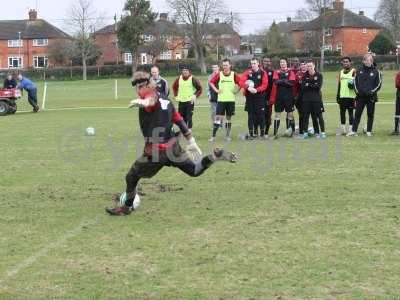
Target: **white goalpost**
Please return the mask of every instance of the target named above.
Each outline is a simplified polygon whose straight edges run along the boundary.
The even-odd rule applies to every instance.
[[[115,100],[118,100],[118,81],[119,80],[115,79],[115,88],[114,86],[115,91],[115,95],[114,96]]]
[[[42,108],[40,109],[45,110],[46,101],[47,93],[47,82],[45,82],[44,85],[43,95],[42,102]]]

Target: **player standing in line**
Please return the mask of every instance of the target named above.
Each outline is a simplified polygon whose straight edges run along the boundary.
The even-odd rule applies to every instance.
[[[301,62],[299,71],[296,74],[296,79],[294,88],[295,100],[295,106],[297,110],[298,114],[299,122],[299,135],[302,136],[304,132],[304,112],[302,96],[301,89],[301,85],[302,79],[307,71],[307,67],[305,62]]]
[[[266,92],[265,98],[266,112],[265,110],[266,116],[266,131],[265,133],[267,137],[269,134],[269,130],[272,123],[272,117],[273,105],[270,101],[271,93],[273,85],[273,77],[274,71],[272,67],[272,62],[270,58],[268,57],[264,57],[263,60],[263,69],[266,73],[268,77],[268,86]]]
[[[282,112],[285,111],[287,115],[288,122],[292,131],[291,137],[294,135],[295,129],[295,123],[293,114],[294,108],[294,96],[293,89],[295,80],[295,76],[294,72],[287,67],[287,59],[280,59],[280,70],[275,71],[273,77],[273,88],[271,94],[271,102],[274,103],[275,107],[274,134],[274,138],[277,138],[280,125],[280,117]]]
[[[372,132],[374,119],[375,109],[375,105],[378,100],[378,96],[377,94],[381,87],[382,83],[381,73],[374,64],[373,56],[369,53],[363,56],[363,66],[357,70],[355,78],[356,106],[355,118],[353,126],[353,130],[346,135],[349,136],[357,136],[357,132],[361,119],[363,112],[365,107],[367,107],[367,131],[366,133],[367,137],[372,137]]]
[[[200,81],[192,75],[189,67],[183,66],[181,71],[181,75],[177,78],[173,84],[173,89],[174,95],[179,103],[178,106],[178,110],[190,130],[193,126],[193,122],[192,120],[195,103],[197,99],[202,93],[202,89]]]
[[[266,102],[266,91],[268,87],[268,77],[265,71],[261,69],[259,63],[258,59],[254,58],[250,62],[252,67],[243,73],[241,82],[241,86],[244,90],[246,99],[245,109],[248,114],[248,130],[249,134],[245,137],[251,140],[258,137],[255,133],[258,125],[260,128],[260,137],[263,139],[267,138],[265,135],[266,116],[265,112]]]
[[[394,130],[392,133],[392,135],[398,135],[400,134],[399,131],[400,113],[400,72],[398,72],[395,79],[395,85],[397,90],[396,95],[396,102],[395,113],[394,126]]]
[[[301,86],[304,109],[304,117],[303,138],[308,138],[308,133],[307,131],[310,114],[312,118],[314,126],[315,133],[317,138],[326,138],[325,128],[325,124],[323,116],[323,108],[322,95],[321,91],[323,82],[323,75],[315,70],[315,65],[313,61],[309,61],[307,64],[307,72],[303,77]]]
[[[130,170],[126,176],[126,198],[122,206],[118,206],[113,208],[106,208],[106,212],[112,215],[118,216],[129,215],[135,208],[136,188],[138,183],[141,178],[150,178],[154,176],[165,166],[175,167],[192,177],[200,176],[206,170],[217,160],[224,160],[232,162],[236,162],[236,158],[235,154],[218,148],[214,149],[212,154],[201,158],[202,153],[185,122],[169,100],[161,99],[156,91],[156,86],[150,79],[149,74],[142,72],[136,72],[133,77],[132,85],[136,87],[140,99],[130,101],[130,107],[139,106],[139,121],[141,130],[145,140],[145,146],[142,156],[135,161]],[[174,123],[178,126],[189,144],[186,152],[181,148],[173,129]],[[199,158],[195,160],[191,159],[190,156]]]
[[[222,72],[216,74],[211,78],[209,82],[212,89],[218,94],[217,113],[213,128],[212,137],[209,139],[210,143],[214,141],[218,130],[226,117],[225,127],[226,129],[226,140],[231,141],[231,136],[230,136],[232,125],[232,117],[235,113],[235,108],[236,94],[240,91],[240,87],[241,79],[238,74],[231,70],[231,63],[229,59],[224,59],[222,62]]]
[[[164,78],[160,76],[160,72],[158,66],[152,66],[151,71],[151,79],[156,85],[157,91],[162,99],[168,99],[169,95],[169,90],[168,83]]]
[[[337,95],[336,99],[340,109],[340,114],[341,126],[340,131],[337,135],[345,135],[349,132],[353,131],[352,127],[354,122],[354,116],[355,100],[356,96],[354,88],[354,78],[356,74],[356,70],[352,66],[352,62],[350,57],[343,57],[341,61],[342,63],[343,69],[340,71],[338,83]],[[346,128],[346,112],[348,112],[349,118],[349,128],[347,132]]]
[[[212,68],[212,73],[208,78],[208,95],[210,106],[210,112],[211,120],[212,124],[214,124],[216,116],[217,107],[218,97],[218,93],[211,87],[209,82],[214,75],[219,74],[220,70],[219,65],[213,65]]]

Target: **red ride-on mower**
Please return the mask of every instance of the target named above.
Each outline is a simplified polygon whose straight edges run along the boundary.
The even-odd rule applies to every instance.
[[[4,116],[8,114],[14,114],[17,110],[17,106],[16,102],[20,97],[21,99],[21,91],[18,89],[0,89],[0,116]]]

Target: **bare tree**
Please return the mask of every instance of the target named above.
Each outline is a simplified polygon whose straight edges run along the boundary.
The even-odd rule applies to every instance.
[[[92,4],[91,0],[77,0],[70,8],[67,24],[73,33],[74,39],[74,48],[79,52],[83,69],[83,73],[82,76],[83,80],[87,80],[87,61],[98,55],[98,48],[95,44],[92,35],[98,27],[102,25],[103,21],[102,17],[98,15]]]
[[[306,6],[306,7],[298,9],[296,14],[296,18],[303,21],[308,21],[317,17],[321,15],[321,11],[328,7],[332,7],[333,1],[334,0],[305,0]]]
[[[163,52],[169,50],[168,48],[168,44],[166,39],[160,36],[160,37],[155,38],[153,41],[145,43],[144,46],[145,49],[147,54],[151,55],[153,60],[152,63],[155,64],[158,56]]]
[[[400,43],[400,0],[381,0],[379,6],[375,15],[375,20],[380,23],[386,28],[388,29],[394,41],[398,44]]]
[[[185,33],[189,38],[194,50],[198,65],[200,68],[202,73],[206,74],[206,67],[204,54],[204,50],[206,46],[206,38],[209,33],[210,35],[208,24],[216,18],[220,18],[224,16],[226,11],[223,0],[167,0],[168,6],[170,7],[174,14],[175,19],[180,23],[184,24],[184,29]]]

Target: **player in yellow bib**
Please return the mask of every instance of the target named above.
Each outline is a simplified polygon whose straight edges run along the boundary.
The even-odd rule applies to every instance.
[[[232,117],[235,113],[235,107],[236,95],[240,90],[240,86],[241,78],[236,73],[231,70],[231,63],[229,59],[224,59],[222,62],[222,72],[216,74],[210,79],[209,84],[210,86],[218,95],[217,111],[216,116],[214,123],[213,129],[212,136],[209,141],[212,142],[215,140],[216,134],[221,125],[226,116],[225,129],[226,127],[226,140],[231,141],[231,136],[230,136],[232,125],[231,121]]]
[[[352,62],[350,57],[343,57],[341,61],[343,68],[340,72],[338,80],[337,99],[337,103],[339,104],[340,112],[340,117],[341,121],[340,132],[338,132],[338,135],[345,135],[353,130],[354,116],[355,101],[356,95],[354,88],[354,79],[356,71],[352,66]],[[347,131],[346,127],[346,112],[348,112],[349,118],[349,127]]]
[[[173,84],[173,89],[174,95],[178,103],[178,110],[179,112],[190,129],[193,127],[193,123],[192,119],[195,103],[197,99],[202,93],[202,89],[200,81],[192,75],[189,67],[187,66],[182,67],[181,75],[177,78]]]

